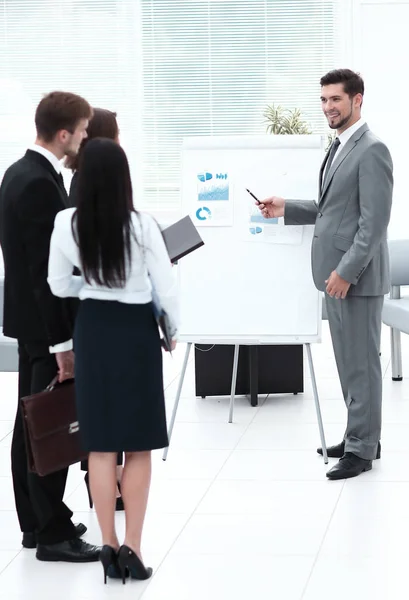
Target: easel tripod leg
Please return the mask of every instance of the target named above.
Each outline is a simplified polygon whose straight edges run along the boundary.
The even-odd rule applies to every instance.
[[[176,396],[171,418],[168,431],[168,439],[169,443],[168,447],[164,449],[163,456],[163,460],[166,460],[168,453],[173,430],[177,412],[179,402],[184,381],[186,371],[192,343],[188,343],[186,349],[184,360],[180,377]]]
[[[229,423],[233,423],[233,413],[235,396],[238,366],[239,353],[240,345],[235,345],[234,353],[233,370],[232,375],[231,396],[230,400],[229,417]]]
[[[310,344],[308,343],[306,346],[308,360],[312,383],[315,404],[318,423],[323,453],[324,463],[328,465],[328,459],[327,450],[323,425],[320,405],[316,381],[314,368]]]

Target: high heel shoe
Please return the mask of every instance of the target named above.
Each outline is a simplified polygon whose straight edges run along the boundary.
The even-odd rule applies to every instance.
[[[87,489],[89,504],[89,506],[92,510],[93,506],[93,500],[91,494],[89,480],[89,475],[87,471],[84,477],[84,481]],[[121,496],[116,499],[116,504],[115,511],[124,511],[124,505],[122,497]],[[119,491],[121,491],[119,481],[118,483],[118,487]]]
[[[119,569],[121,573],[123,584],[125,584],[125,580],[128,572],[132,579],[145,580],[150,578],[153,572],[151,567],[146,568],[135,552],[127,546],[124,545],[120,547],[117,560]]]
[[[121,489],[120,483],[119,480],[117,484],[119,492],[121,495],[121,496],[117,497],[116,500],[116,506],[115,511],[124,511],[125,509],[122,496]]]
[[[119,568],[118,561],[118,555],[114,548],[108,545],[104,545],[100,552],[100,562],[102,563],[104,574],[104,584],[108,583],[107,582],[107,577],[118,579],[122,578],[122,574]]]

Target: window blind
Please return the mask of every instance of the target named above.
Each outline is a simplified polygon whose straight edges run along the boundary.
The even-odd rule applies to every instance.
[[[319,82],[321,75],[336,66],[338,36],[336,25],[339,0],[141,0],[142,45],[143,51],[143,151],[144,199],[148,205],[170,209],[180,205],[180,152],[183,136],[261,134],[266,132],[263,113],[267,104],[276,104],[290,109],[299,108],[315,133],[327,132],[327,126],[321,112]]]
[[[0,4],[0,177],[8,165],[19,157],[34,137],[33,113],[42,95],[54,89],[63,89],[81,94],[94,105],[117,111],[121,131],[121,140],[130,160],[137,206],[150,209],[178,209],[180,202],[180,150],[183,137],[197,135],[259,134],[266,132],[263,113],[267,103],[280,104],[287,108],[300,108],[315,133],[326,131],[319,104],[319,77],[336,65],[337,36],[336,23],[340,0],[3,0]]]
[[[136,35],[138,27],[138,3],[133,0],[0,0],[0,179],[8,166],[22,155],[28,145],[33,143],[35,135],[34,120],[35,109],[43,95],[53,90],[63,90],[83,95],[92,105],[117,111],[121,134],[121,140],[128,154],[134,174],[138,172],[140,141],[141,107],[140,86],[141,81],[140,64],[140,36]]]

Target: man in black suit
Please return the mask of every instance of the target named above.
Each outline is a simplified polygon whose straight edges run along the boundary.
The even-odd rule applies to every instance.
[[[74,377],[74,357],[72,349],[73,318],[68,301],[53,296],[47,282],[49,247],[56,214],[67,206],[67,196],[62,179],[60,161],[65,156],[75,155],[85,135],[92,109],[84,99],[71,93],[54,92],[44,97],[37,108],[35,118],[37,138],[32,148],[6,171],[0,189],[0,242],[3,252],[5,272],[4,295],[4,334],[18,340],[19,356],[19,398],[42,391],[58,373],[60,381]],[[63,501],[68,469],[43,477],[28,472],[22,413],[18,405],[11,450],[12,472],[16,507],[23,537],[23,547],[37,547],[37,559],[46,561],[89,562],[98,560],[100,550],[80,539],[87,529],[82,523],[76,526],[71,521],[72,513]]]

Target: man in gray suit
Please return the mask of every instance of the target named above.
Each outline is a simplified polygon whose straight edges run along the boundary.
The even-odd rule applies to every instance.
[[[390,217],[393,185],[393,166],[389,150],[370,130],[360,115],[365,85],[359,75],[347,69],[330,71],[321,80],[321,104],[330,127],[337,130],[337,136],[325,158],[320,171],[320,193],[318,202],[290,200],[274,197],[262,201],[260,208],[265,218],[284,217],[286,225],[300,225],[315,224],[312,252],[312,268],[314,281],[318,290],[326,292],[326,303],[333,346],[342,389],[348,412],[347,428],[344,439],[340,444],[328,448],[328,455],[341,459],[327,474],[328,479],[342,479],[356,476],[372,468],[372,460],[380,457],[382,375],[379,355],[383,299],[390,287],[387,229]]]

